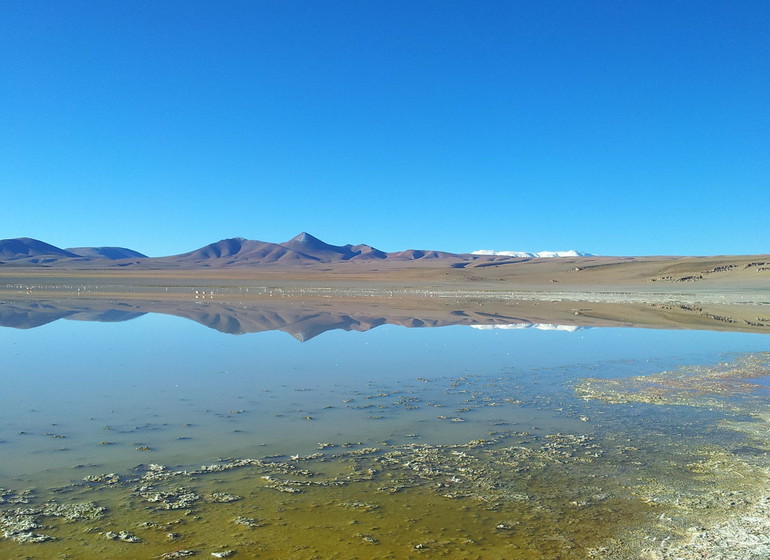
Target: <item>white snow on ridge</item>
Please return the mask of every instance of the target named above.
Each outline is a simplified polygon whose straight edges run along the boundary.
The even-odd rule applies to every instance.
[[[582,257],[595,256],[593,254],[572,250],[564,251],[544,251],[532,253],[533,252],[507,251],[479,250],[473,252],[470,254],[477,255],[506,256],[526,258],[544,258],[567,257]]]
[[[517,257],[531,258],[535,257],[535,253],[508,251],[479,250],[471,252],[471,254],[476,255],[487,255],[496,256],[494,255]]]
[[[516,324],[505,324],[483,325],[471,325],[471,328],[482,330],[491,330],[495,329],[508,330],[534,329],[546,331],[554,331],[575,332],[586,329],[591,327],[571,325],[545,324],[528,323],[520,323]]]

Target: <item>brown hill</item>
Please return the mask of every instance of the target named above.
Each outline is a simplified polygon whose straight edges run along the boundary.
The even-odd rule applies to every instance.
[[[67,248],[66,251],[89,259],[99,259],[118,260],[125,259],[148,258],[148,256],[134,250],[121,247],[78,247],[76,248]]]
[[[274,265],[302,266],[337,263],[351,261],[372,262],[383,261],[402,262],[426,259],[449,259],[453,262],[471,262],[480,258],[485,261],[501,259],[497,257],[478,257],[439,251],[410,250],[391,253],[387,253],[365,244],[354,245],[350,244],[340,246],[329,244],[303,231],[290,240],[282,243],[274,243],[235,238],[225,239],[190,252],[172,256],[149,259],[140,263],[131,263],[137,266],[154,269],[199,267],[212,268],[223,268]]]
[[[475,261],[492,262],[509,259],[505,257],[482,257],[430,250],[410,250],[387,253],[366,244],[331,245],[303,231],[291,240],[281,243],[275,243],[239,238],[224,239],[189,252],[169,256],[150,258],[134,250],[118,247],[84,247],[65,250],[38,240],[26,238],[0,240],[0,260],[19,266],[43,264],[50,266],[95,269],[105,267],[149,268],[155,270],[172,269],[219,268],[276,265],[306,265],[325,264],[349,261],[385,261],[404,262],[421,260],[448,259],[454,262],[470,263]]]
[[[288,241],[280,245],[294,249],[299,253],[305,255],[323,262],[334,262],[352,260],[381,260],[389,258],[390,254],[386,253],[366,244],[337,246],[326,243],[315,237],[305,232],[303,232]]]
[[[233,238],[219,241],[190,252],[172,256],[155,258],[141,264],[155,268],[189,266],[213,266],[217,267],[249,264],[294,263],[317,259],[299,253],[290,248],[277,244],[240,238]]]
[[[40,264],[48,262],[52,262],[64,258],[77,258],[79,255],[38,240],[30,238],[17,238],[0,240],[0,260],[24,260],[30,264]]]
[[[12,263],[18,266],[32,265],[79,264],[93,260],[104,261],[111,261],[127,259],[143,259],[149,257],[137,251],[121,247],[83,247],[63,249],[36,239],[28,238],[0,239],[0,262],[7,263]]]

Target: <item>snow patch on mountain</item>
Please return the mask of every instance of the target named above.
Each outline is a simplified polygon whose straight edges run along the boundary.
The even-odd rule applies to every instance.
[[[532,252],[510,251],[478,250],[472,252],[473,255],[498,256],[505,256],[525,258],[545,258],[568,257],[588,257],[593,255],[589,253],[572,250],[564,251],[550,251]]]
[[[512,330],[533,329],[547,331],[552,331],[575,332],[586,329],[591,327],[571,325],[547,324],[527,323],[519,323],[517,324],[506,324],[484,325],[471,325],[472,328],[480,330],[491,330],[495,329],[508,330]]]

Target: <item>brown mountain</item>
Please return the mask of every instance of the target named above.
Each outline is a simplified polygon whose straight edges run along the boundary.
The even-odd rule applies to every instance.
[[[388,254],[388,258],[393,260],[410,261],[408,260],[438,259],[442,259],[450,258],[455,259],[466,255],[463,255],[440,251],[430,250],[414,250],[414,249],[391,253]]]
[[[47,262],[51,262],[65,258],[77,258],[79,255],[38,240],[30,238],[17,238],[0,240],[0,261],[24,259],[31,264],[42,264]]]
[[[78,263],[88,262],[92,260],[111,261],[127,259],[149,258],[145,255],[133,250],[121,247],[85,247],[62,249],[53,245],[31,238],[0,239],[0,262],[5,263],[11,262],[18,265],[49,265],[73,262]]]
[[[289,241],[282,243],[273,243],[237,238],[225,239],[190,252],[177,255],[152,259],[143,264],[152,267],[185,267],[189,266],[218,267],[279,264],[286,265],[299,265],[327,263],[357,259],[386,259],[388,254],[367,245],[353,245],[337,246],[328,244],[313,236],[303,232]]]
[[[220,268],[274,265],[308,265],[327,264],[350,261],[373,262],[383,261],[400,262],[431,260],[443,260],[452,266],[464,266],[470,263],[501,263],[510,261],[511,257],[499,256],[482,256],[430,250],[409,250],[387,253],[366,244],[332,245],[304,232],[286,242],[275,243],[239,238],[224,239],[192,251],[176,255],[152,258],[133,250],[120,247],[83,247],[64,250],[41,241],[27,238],[0,240],[0,264],[21,266],[38,265],[92,269],[122,267],[158,270],[169,269]]]
[[[411,250],[387,253],[366,244],[336,246],[329,244],[303,231],[291,240],[281,243],[270,243],[239,238],[226,239],[185,254],[149,260],[141,264],[153,267],[157,265],[177,266],[194,265],[212,267],[244,266],[278,264],[287,265],[302,265],[325,264],[347,261],[412,261],[426,259],[450,259],[454,262],[461,261],[468,262],[480,259],[486,261],[499,261],[510,260],[509,257],[486,256],[480,257],[439,251],[419,250]]]
[[[232,238],[222,240],[205,246],[193,251],[177,255],[152,259],[147,264],[152,266],[159,265],[180,266],[178,265],[221,266],[239,265],[257,263],[273,263],[277,262],[288,263],[308,260],[307,256],[302,255],[291,249],[278,244],[244,239],[245,238]]]
[[[363,257],[367,258],[382,259],[388,258],[387,254],[368,245],[352,245],[338,246],[330,245],[307,233],[303,232],[281,245],[285,247],[290,248],[304,255],[326,262],[333,262],[343,260],[349,260]]]
[[[80,247],[76,248],[67,248],[66,251],[75,254],[80,257],[84,257],[90,259],[101,259],[116,260],[125,259],[148,258],[147,256],[137,251],[121,247]]]

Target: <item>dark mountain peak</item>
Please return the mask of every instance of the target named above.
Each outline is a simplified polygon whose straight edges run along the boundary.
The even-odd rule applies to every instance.
[[[337,248],[337,247],[326,243],[311,234],[304,232],[302,232],[290,240],[282,244],[282,245],[294,247],[296,248],[303,247],[314,250],[320,249]]]
[[[356,259],[364,260],[369,259],[383,259],[387,258],[387,254],[368,245],[361,244],[357,245],[347,244],[343,246],[338,246],[329,244],[304,231],[287,242],[280,244],[283,246],[308,256],[327,262]]]
[[[346,260],[354,256],[348,245],[344,247],[329,244],[305,232],[303,232],[281,245],[308,256],[315,258],[323,258],[323,260]]]
[[[289,241],[290,242],[303,243],[307,243],[320,242],[320,240],[314,236],[306,232],[301,232],[296,236]]]

